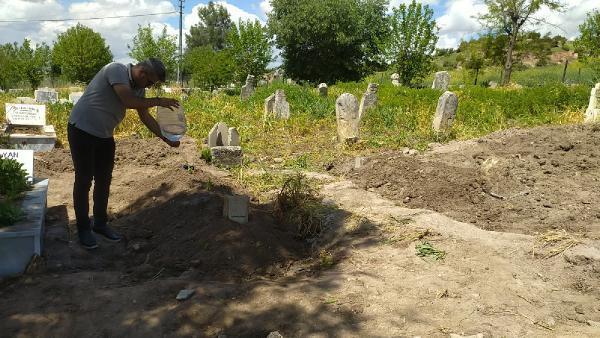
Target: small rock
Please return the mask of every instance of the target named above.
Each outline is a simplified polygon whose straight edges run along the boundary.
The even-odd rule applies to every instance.
[[[556,324],[556,322],[554,318],[552,317],[548,317],[545,321],[548,327],[554,327]]]
[[[191,289],[182,289],[178,294],[176,298],[176,300],[181,301],[186,300],[192,297],[192,296],[195,292],[195,290]]]
[[[410,149],[408,148],[404,148],[403,147],[402,152],[404,155],[408,155],[410,151]]]
[[[559,148],[564,151],[569,151],[574,148],[574,145],[570,143],[567,143],[559,145]]]
[[[410,149],[408,153],[408,155],[413,156],[418,154],[419,153],[418,150],[412,149]]]
[[[272,333],[271,331],[267,337],[268,338],[283,338],[283,336],[277,331],[273,331]]]
[[[410,197],[408,196],[403,199],[403,203],[409,203],[410,201]]]
[[[280,163],[284,162],[284,159],[282,158],[273,158],[273,161],[276,163]]]
[[[596,327],[600,328],[600,322],[589,320],[588,319],[587,323],[589,326]]]
[[[576,307],[575,305],[575,312],[579,314],[584,314],[584,311],[582,306],[581,305],[577,305]]]

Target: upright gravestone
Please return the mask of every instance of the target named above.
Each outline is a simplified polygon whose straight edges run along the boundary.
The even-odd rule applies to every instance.
[[[281,89],[277,89],[275,93],[274,105],[273,109],[275,117],[281,119],[288,119],[290,116],[290,111],[289,104],[286,99],[285,91]]]
[[[347,93],[343,93],[336,101],[336,115],[337,121],[338,141],[344,143],[352,143],[357,141],[359,137],[359,124],[360,122],[358,101],[354,95]]]
[[[4,133],[8,134],[8,143],[13,145],[17,149],[27,149],[37,151],[49,151],[53,149],[56,141],[56,134],[53,125],[46,125],[45,112],[45,105],[23,104],[5,103],[6,120],[8,125],[0,129],[0,133]]]
[[[36,102],[41,103],[54,103],[58,101],[58,94],[54,89],[48,88],[40,88],[34,91],[34,95]]]
[[[16,161],[22,165],[22,169],[26,172],[28,181],[33,181],[33,177],[34,173],[33,169],[34,167],[34,150],[26,150],[4,149],[0,149],[0,158],[12,159]]]
[[[74,105],[76,104],[83,94],[83,92],[73,92],[69,94],[69,99],[73,104]]]
[[[264,108],[264,113],[263,118],[266,119],[273,114],[273,112],[275,101],[275,94],[273,94],[271,95],[265,99]]]
[[[296,83],[293,79],[289,78],[286,80],[286,83],[289,85],[295,85]]]
[[[277,69],[276,69],[273,75],[273,80],[279,80],[279,81],[283,80],[285,74],[283,69],[279,68]]]
[[[15,102],[16,103],[26,104],[30,104],[34,105],[37,104],[35,98],[25,97],[16,97]]]
[[[457,109],[458,101],[457,95],[449,91],[445,91],[439,99],[437,104],[436,113],[432,125],[433,130],[436,132],[442,132],[450,129],[452,125],[455,118]]]
[[[244,86],[242,86],[241,93],[241,100],[246,100],[255,93],[255,78],[254,76],[249,74],[247,77],[246,82]]]
[[[449,89],[448,88],[450,81],[450,76],[448,72],[446,71],[435,72],[434,80],[432,85],[432,89],[436,89],[445,91]]]
[[[359,114],[359,118],[363,119],[362,118],[368,109],[376,107],[378,100],[378,84],[374,83],[370,83],[368,86],[366,91],[360,102]]]
[[[391,76],[392,84],[395,86],[400,86],[400,81],[399,83],[400,78],[399,74],[395,73],[394,72]]]
[[[210,149],[213,164],[220,166],[229,166],[241,164],[243,155],[240,145],[240,139],[239,134],[236,128],[229,128],[224,122],[216,123],[209,133],[208,138],[208,145]]]
[[[327,97],[328,95],[328,87],[326,83],[320,83],[318,87],[319,95],[323,97]]]
[[[589,101],[588,107],[585,114],[585,123],[591,122],[595,122],[600,114],[600,83],[597,83],[594,88],[592,88]]]

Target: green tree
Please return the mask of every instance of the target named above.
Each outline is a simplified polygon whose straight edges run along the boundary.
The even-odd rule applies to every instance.
[[[143,27],[139,24],[137,34],[133,39],[132,45],[127,45],[130,51],[128,55],[138,62],[145,60],[152,57],[160,59],[164,63],[168,75],[175,74],[177,67],[177,49],[176,38],[167,34],[166,26],[163,26],[163,29],[160,35],[155,38],[153,35],[151,27],[149,23],[147,27]]]
[[[61,70],[61,74],[71,81],[88,83],[100,68],[112,61],[112,54],[109,48],[100,34],[81,24],[77,25],[58,35],[57,41],[55,42],[52,53],[52,60],[54,64],[59,66]]]
[[[198,14],[200,21],[197,25],[193,25],[190,29],[190,34],[186,34],[186,39],[187,51],[197,47],[205,46],[209,45],[216,51],[224,49],[226,44],[226,39],[233,25],[231,21],[230,16],[226,8],[219,4],[216,6],[211,0],[207,6],[201,7],[198,10]]]
[[[585,22],[578,27],[581,34],[575,41],[575,50],[586,66],[590,68],[594,75],[593,82],[600,81],[600,12],[597,10],[588,13]]]
[[[238,81],[243,81],[249,73],[257,77],[262,76],[266,71],[267,66],[272,59],[271,42],[268,34],[265,28],[263,28],[258,20],[252,21],[245,21],[239,20],[237,27],[235,25],[230,31],[227,42],[227,46],[230,51],[236,66],[236,77]]]
[[[389,62],[391,62],[396,71],[400,76],[400,82],[404,85],[409,86],[422,79],[432,68],[433,53],[438,39],[436,22],[433,18],[433,10],[427,5],[423,6],[422,4],[412,0],[409,5],[401,4],[398,8],[394,8],[391,18],[391,35],[386,46],[386,54]]]
[[[357,80],[370,71],[380,62],[381,49],[379,41],[385,38],[388,28],[385,12],[388,4],[388,0],[271,0],[272,10],[269,15],[268,24],[270,31],[275,37],[275,44],[282,51],[283,67],[291,77],[316,82],[325,82],[332,83],[336,81]]]
[[[212,90],[229,83],[234,79],[234,63],[229,50],[217,51],[213,50],[210,46],[203,46],[194,48],[186,53],[185,63],[185,67],[191,71],[193,84],[206,90]]]
[[[512,71],[513,61],[513,53],[517,44],[517,39],[522,27],[527,23],[538,23],[544,20],[532,16],[544,6],[552,10],[559,10],[562,6],[559,0],[483,0],[488,8],[488,13],[480,16],[479,19],[483,23],[492,31],[504,34],[508,37],[508,42],[505,54],[504,68],[502,80],[503,85],[509,83]]]
[[[17,86],[22,77],[21,74],[18,59],[18,54],[19,48],[16,42],[11,44],[9,43],[0,45],[0,87],[4,90],[8,90],[9,88],[13,88]]]
[[[25,39],[17,54],[17,58],[19,65],[19,69],[22,76],[30,85],[32,89],[36,89],[47,75],[49,75],[50,69],[50,58],[51,52],[49,47],[44,43],[36,45],[35,49],[31,49],[31,44],[29,40]]]

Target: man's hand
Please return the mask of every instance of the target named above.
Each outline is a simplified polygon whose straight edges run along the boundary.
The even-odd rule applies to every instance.
[[[161,139],[170,146],[173,147],[179,147],[180,143],[180,141],[172,141],[163,136],[162,135]]]
[[[179,103],[176,99],[161,97],[158,98],[158,104],[156,105],[163,107],[173,110],[173,108],[177,108],[179,107]]]

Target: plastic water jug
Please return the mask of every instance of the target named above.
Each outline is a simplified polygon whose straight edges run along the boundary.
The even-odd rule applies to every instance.
[[[179,141],[184,134],[185,134],[187,130],[185,117],[182,106],[179,106],[179,108],[173,108],[173,111],[169,108],[161,107],[157,107],[157,121],[160,127],[162,135],[171,141]]]

